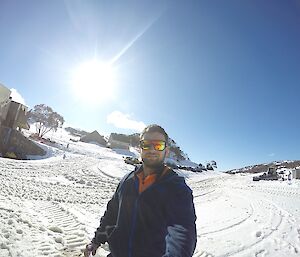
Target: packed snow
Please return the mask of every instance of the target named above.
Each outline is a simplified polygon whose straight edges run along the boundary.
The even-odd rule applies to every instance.
[[[72,137],[68,133],[52,134],[52,139],[56,141],[55,145],[40,145],[47,150],[47,156],[24,161],[0,158],[0,257],[38,257],[42,256],[59,257],[83,256],[83,250],[85,246],[91,239],[109,200],[114,192],[118,183],[123,176],[135,167],[124,163],[123,156],[134,155],[138,153],[125,151],[108,149],[95,144],[68,141]],[[300,256],[300,185],[299,180],[293,180],[291,185],[286,181],[252,181],[252,175],[242,174],[230,175],[213,171],[198,173],[182,170],[178,170],[178,174],[185,177],[187,183],[192,188],[197,217],[197,228],[198,240],[194,257],[231,256],[279,256]],[[98,251],[96,256],[106,256],[109,252],[108,245],[103,245]]]

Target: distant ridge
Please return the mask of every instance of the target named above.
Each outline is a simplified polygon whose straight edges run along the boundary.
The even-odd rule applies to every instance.
[[[224,172],[227,173],[231,174],[242,173],[257,173],[266,172],[268,169],[268,167],[276,167],[277,169],[284,168],[288,169],[292,169],[296,168],[300,166],[300,160],[287,160],[285,161],[276,161],[266,164],[260,164],[248,166],[238,169],[234,169]]]

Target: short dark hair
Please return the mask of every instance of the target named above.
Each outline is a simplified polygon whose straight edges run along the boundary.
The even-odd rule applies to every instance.
[[[163,134],[165,138],[166,143],[168,144],[169,137],[165,130],[160,126],[156,124],[150,124],[152,125],[148,125],[140,134],[140,139],[142,139],[145,134],[148,133],[157,132]]]

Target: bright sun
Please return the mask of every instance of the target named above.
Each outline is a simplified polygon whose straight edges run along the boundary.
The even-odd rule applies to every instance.
[[[71,81],[72,90],[76,97],[85,102],[94,103],[98,103],[104,100],[108,100],[114,96],[115,77],[115,73],[113,67],[109,64],[100,62],[96,60],[91,60],[81,64],[73,71]]]

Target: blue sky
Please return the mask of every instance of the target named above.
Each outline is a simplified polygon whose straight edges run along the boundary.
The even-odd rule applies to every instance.
[[[42,103],[49,105],[64,117],[68,125],[91,131],[96,129],[104,135],[111,132],[134,133],[145,124],[156,123],[161,124],[193,161],[203,163],[215,159],[222,170],[278,160],[299,159],[299,132],[300,36],[300,1],[267,1],[213,1],[209,0],[195,1],[24,1],[1,0],[0,5],[0,83],[17,91],[29,107]],[[82,64],[92,62],[108,64],[113,74],[109,85],[102,82],[94,89],[80,83],[75,94],[74,78]]]

